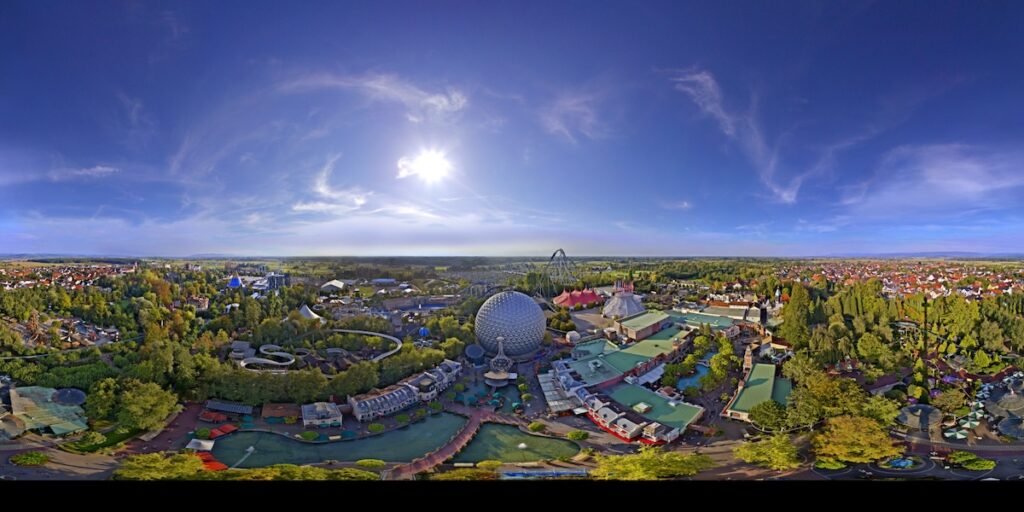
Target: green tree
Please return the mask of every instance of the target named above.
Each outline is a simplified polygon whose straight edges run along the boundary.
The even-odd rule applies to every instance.
[[[862,415],[873,419],[883,426],[887,427],[892,425],[899,414],[900,408],[898,403],[886,397],[879,395],[871,395],[863,402],[860,413]]]
[[[788,421],[788,412],[785,407],[774,400],[768,400],[752,407],[749,415],[752,422],[757,426],[768,431],[778,431],[786,428]]]
[[[931,405],[939,409],[946,414],[952,415],[957,410],[966,405],[967,397],[962,390],[952,388],[942,392],[931,401]]]
[[[651,480],[692,476],[703,470],[713,467],[714,463],[707,455],[699,454],[693,454],[689,455],[678,452],[664,452],[657,447],[643,446],[637,453],[626,455],[595,455],[596,467],[590,473],[592,478],[600,480]]]
[[[132,455],[125,458],[118,469],[114,472],[113,479],[118,480],[179,480],[194,479],[205,471],[202,460],[192,454],[176,454],[168,456],[164,453],[149,453],[151,454]]]
[[[795,349],[806,347],[810,337],[809,323],[811,316],[811,306],[810,297],[805,288],[800,283],[794,283],[792,289],[789,302],[784,306],[782,311],[783,323],[779,328],[780,335],[792,344]]]
[[[84,408],[89,418],[96,419],[105,419],[111,417],[114,413],[118,403],[118,386],[116,381],[112,378],[105,378],[95,383],[90,387]]]
[[[162,425],[164,420],[173,412],[177,402],[177,397],[171,392],[163,389],[155,383],[141,383],[131,380],[123,383],[120,404],[117,413],[117,420],[123,427],[145,430],[149,430]]]
[[[903,452],[899,447],[894,445],[892,440],[881,425],[875,419],[859,416],[841,416],[829,419],[825,428],[815,436],[812,444],[818,459],[838,461],[846,463],[870,463],[884,458],[898,456]]]
[[[737,446],[734,450],[734,455],[745,462],[755,464],[773,470],[787,470],[799,467],[800,461],[796,447],[788,435],[778,434],[765,441],[755,443],[747,442]]]

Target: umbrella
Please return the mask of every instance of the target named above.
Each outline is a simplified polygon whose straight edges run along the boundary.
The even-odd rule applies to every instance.
[[[954,438],[959,439],[965,439],[969,436],[967,430],[962,429],[955,432]]]
[[[984,407],[984,402],[978,401],[976,401],[972,403],[972,408],[977,409],[983,409]]]
[[[946,430],[943,435],[948,438],[952,437],[956,434],[956,430],[951,430]]]
[[[966,428],[974,428],[979,425],[979,421],[975,419],[961,419],[959,422],[960,426]]]
[[[984,412],[980,410],[976,410],[978,411],[972,411],[972,412],[968,414],[968,418],[976,420],[980,420],[981,418],[985,416]]]

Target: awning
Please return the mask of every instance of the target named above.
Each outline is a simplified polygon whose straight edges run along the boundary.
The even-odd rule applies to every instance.
[[[215,441],[213,440],[209,440],[193,439],[187,444],[186,448],[198,451],[212,451]]]

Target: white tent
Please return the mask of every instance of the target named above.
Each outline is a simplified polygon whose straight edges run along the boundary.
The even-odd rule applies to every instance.
[[[602,316],[609,318],[622,318],[636,314],[645,311],[645,310],[639,298],[631,293],[627,292],[619,292],[612,297],[605,305],[602,311]]]
[[[193,439],[187,444],[186,448],[198,451],[212,451],[216,440],[209,440]]]
[[[322,323],[326,321],[323,318],[311,310],[308,306],[304,304],[299,311],[300,315],[307,319],[314,319],[318,320]]]
[[[337,280],[332,280],[320,286],[320,290],[326,293],[343,291],[346,286],[344,282]]]

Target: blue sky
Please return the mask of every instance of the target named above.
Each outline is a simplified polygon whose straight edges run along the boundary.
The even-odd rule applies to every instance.
[[[180,256],[199,253],[275,255],[541,255],[563,246],[570,255],[823,255],[854,252],[953,251],[1024,252],[1024,84],[1023,4],[1015,2],[393,2],[29,2],[0,3],[0,253],[36,252]],[[451,168],[447,178],[429,182],[415,172],[418,155],[443,153]]]

